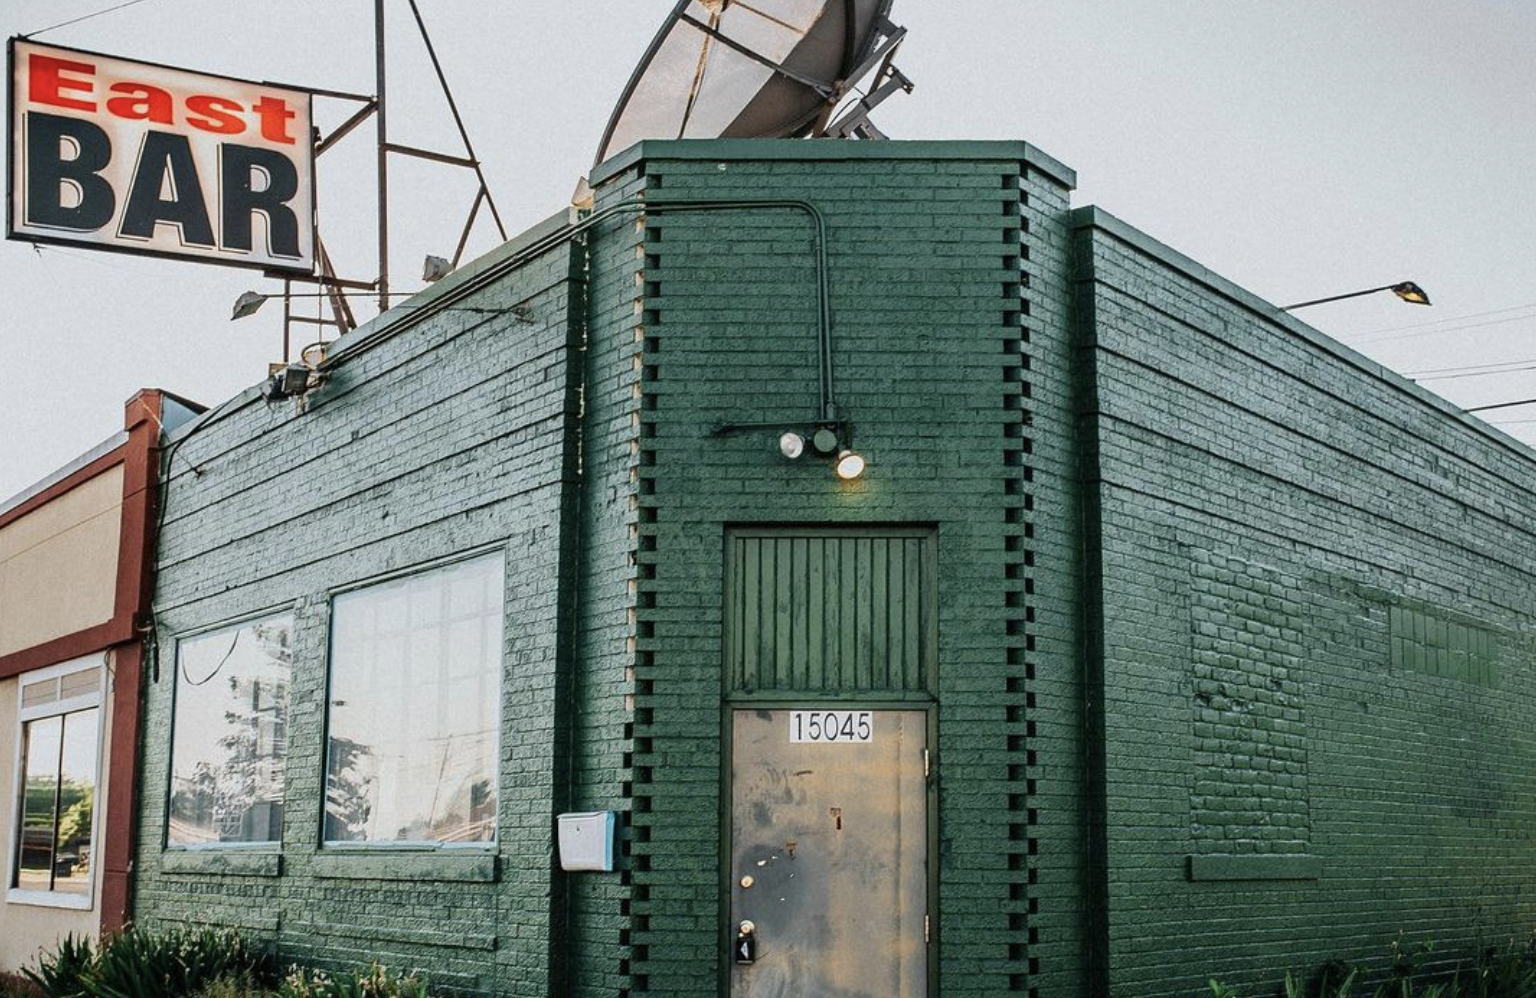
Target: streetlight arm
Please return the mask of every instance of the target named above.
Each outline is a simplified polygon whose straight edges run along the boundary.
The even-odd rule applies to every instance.
[[[1306,301],[1280,307],[1282,311],[1290,311],[1304,307],[1343,300],[1387,291],[1391,291],[1406,302],[1427,305],[1431,304],[1427,295],[1415,282],[1405,281],[1379,287]]]

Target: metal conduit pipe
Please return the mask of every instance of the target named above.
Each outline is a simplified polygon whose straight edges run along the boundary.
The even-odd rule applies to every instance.
[[[480,291],[523,264],[583,234],[612,217],[626,213],[645,214],[677,211],[792,210],[804,212],[813,222],[815,238],[819,396],[818,421],[829,425],[841,421],[835,398],[832,340],[832,320],[826,222],[822,212],[811,202],[796,199],[678,200],[648,200],[635,198],[610,205],[529,245],[419,308],[400,317],[377,334],[331,356],[319,366],[325,370],[352,356],[375,347],[431,316]]]

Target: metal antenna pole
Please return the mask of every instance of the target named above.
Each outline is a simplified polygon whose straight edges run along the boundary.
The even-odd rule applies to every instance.
[[[386,111],[385,0],[375,0],[376,86],[377,170],[379,275],[378,279],[379,307],[381,312],[388,311],[389,287],[388,190],[387,181],[388,145]]]

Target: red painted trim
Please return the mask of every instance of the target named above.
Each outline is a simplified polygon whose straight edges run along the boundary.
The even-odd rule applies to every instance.
[[[0,657],[0,679],[7,679],[35,669],[114,648],[112,716],[106,776],[108,803],[101,828],[103,872],[100,918],[102,933],[118,932],[129,920],[132,904],[132,863],[136,828],[139,731],[143,690],[144,638],[153,590],[154,531],[159,485],[159,448],[163,393],[145,389],[126,402],[125,419],[129,440],[0,516],[0,527],[14,522],[117,465],[123,464],[124,476],[113,615],[109,621]]]
[[[125,425],[130,438],[126,448],[124,486],[114,623],[126,622],[130,635],[115,656],[112,727],[107,779],[108,795],[100,924],[103,935],[119,931],[130,921],[132,906],[132,868],[137,826],[139,743],[143,688],[144,633],[147,629],[153,589],[154,534],[159,486],[162,395],[156,390],[139,391],[125,406]]]
[[[131,620],[114,620],[110,621],[0,657],[0,679],[8,679],[33,670],[100,652],[135,637]]]
[[[153,549],[152,526],[155,519],[159,453],[156,445],[160,436],[161,395],[158,391],[146,390],[135,395],[126,405],[125,422],[130,438],[124,449],[124,485],[118,563],[118,575],[114,607],[114,622],[126,618],[132,623],[138,623],[147,611],[151,593]]]
[[[109,738],[108,771],[106,781],[108,799],[103,828],[103,874],[99,926],[104,936],[120,931],[129,922],[132,896],[131,883],[137,814],[138,736],[141,712],[144,647],[142,641],[133,641],[118,648],[114,657],[112,726]]]
[[[130,436],[130,442],[110,451],[33,496],[14,508],[0,515],[0,529],[60,497],[125,460],[126,452],[132,441]]]

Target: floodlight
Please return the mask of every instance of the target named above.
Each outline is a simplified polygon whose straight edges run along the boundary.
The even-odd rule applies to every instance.
[[[798,459],[804,452],[806,442],[804,437],[797,433],[790,431],[782,434],[779,439],[779,448],[783,456],[791,460]]]
[[[240,295],[233,307],[231,322],[249,316],[260,309],[269,296],[251,291],[246,291]]]
[[[422,280],[429,283],[436,282],[451,273],[453,269],[452,264],[445,258],[433,255],[426,255],[424,264]]]
[[[844,449],[839,455],[835,468],[837,476],[844,481],[853,481],[861,477],[866,469],[866,461],[861,455],[851,450]]]
[[[272,373],[261,386],[261,394],[266,401],[272,402],[304,395],[309,390],[313,371],[309,366],[300,362],[294,362],[284,365],[276,365]]]

